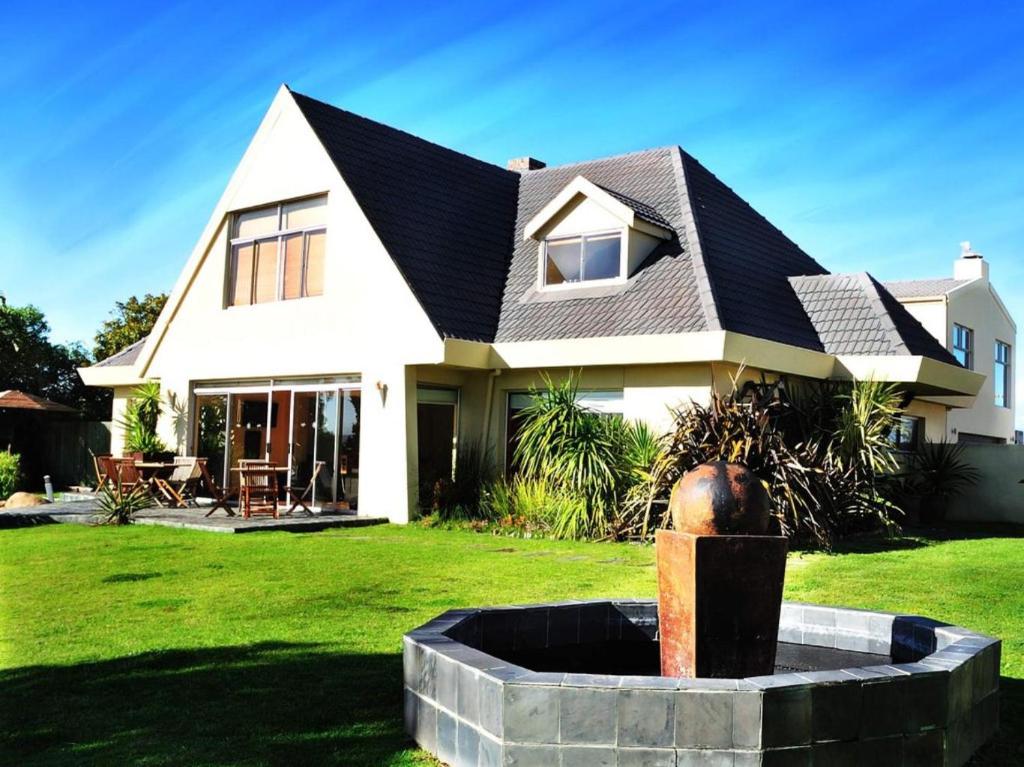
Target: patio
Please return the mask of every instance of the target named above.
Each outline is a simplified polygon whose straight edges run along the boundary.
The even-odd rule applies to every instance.
[[[219,511],[213,516],[205,517],[209,505],[202,505],[197,508],[178,509],[164,508],[152,508],[141,511],[135,517],[135,524],[189,529],[223,533],[246,533],[264,531],[315,532],[332,528],[357,527],[387,523],[387,518],[361,515],[353,513],[282,516],[276,519],[271,517],[254,517],[246,519],[239,515],[230,517]],[[42,506],[0,512],[0,528],[26,527],[47,524],[94,524],[100,521],[95,500],[84,496],[82,500],[63,500]]]

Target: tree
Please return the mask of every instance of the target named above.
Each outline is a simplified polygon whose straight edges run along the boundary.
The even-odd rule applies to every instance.
[[[87,351],[80,343],[56,344],[50,341],[50,327],[43,313],[35,306],[12,307],[0,301],[0,390],[15,389],[38,395],[80,409],[86,418],[100,420],[109,419],[111,394],[109,390],[86,387],[77,373],[77,368],[89,364],[91,360]]]
[[[167,300],[167,294],[163,293],[155,295],[147,293],[140,299],[133,295],[124,302],[115,302],[112,319],[105,321],[96,335],[93,353],[96,360],[104,359],[147,336],[152,329]]]

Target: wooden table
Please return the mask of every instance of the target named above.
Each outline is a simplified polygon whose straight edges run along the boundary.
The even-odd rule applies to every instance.
[[[149,487],[150,494],[158,505],[163,506],[157,480],[165,472],[173,471],[176,465],[176,463],[136,461],[134,464],[140,475]]]

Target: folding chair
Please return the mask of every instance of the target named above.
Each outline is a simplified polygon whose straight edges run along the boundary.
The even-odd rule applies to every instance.
[[[285,515],[291,515],[300,505],[307,515],[314,516],[306,501],[312,501],[313,490],[319,474],[325,465],[325,461],[315,461],[312,475],[307,485],[303,486],[289,486],[286,488],[289,496],[290,507]]]
[[[235,512],[227,505],[233,495],[229,490],[223,489],[217,485],[209,471],[206,458],[197,458],[196,462],[199,467],[202,480],[214,502],[205,516],[209,517],[218,509],[223,508],[228,516],[235,516]]]
[[[243,467],[240,472],[240,501],[243,508],[243,517],[247,519],[256,514],[271,514],[275,519],[279,517],[277,502],[278,493],[277,470],[258,467]]]
[[[122,490],[130,490],[139,485],[148,485],[135,464],[135,459],[127,458],[122,459],[112,459],[116,468],[114,474],[117,478],[117,482]]]
[[[170,476],[165,479],[158,477],[154,480],[156,486],[161,495],[176,508],[187,508],[191,506],[197,506],[195,490],[202,479],[202,475],[198,460],[193,457],[175,457],[174,462],[175,466]]]
[[[92,459],[96,476],[96,483],[95,492],[99,492],[107,483],[113,481],[109,474],[109,460],[112,456],[108,454],[102,455],[97,455],[93,453]]]

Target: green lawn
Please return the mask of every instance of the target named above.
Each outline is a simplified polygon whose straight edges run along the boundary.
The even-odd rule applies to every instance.
[[[401,730],[401,634],[449,607],[602,596],[653,596],[653,551],[649,547],[528,541],[418,528],[379,527],[306,534],[274,533],[234,536],[149,527],[91,528],[67,525],[0,531],[0,764],[264,765],[269,764],[408,765],[433,763],[408,744]],[[793,557],[787,579],[788,598],[923,613],[1003,637],[1003,733],[980,763],[1013,764],[1024,762],[1024,691],[1024,540],[994,535],[967,540],[912,539],[882,551]]]

